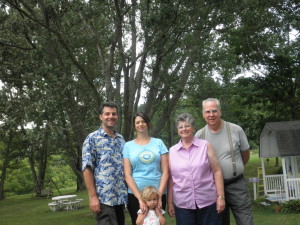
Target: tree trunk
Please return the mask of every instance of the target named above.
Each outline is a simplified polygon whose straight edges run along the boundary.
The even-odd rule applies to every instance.
[[[8,144],[4,151],[3,157],[4,156],[3,164],[1,170],[0,185],[0,200],[3,200],[5,198],[4,191],[4,187],[6,175],[7,168],[10,160],[10,148],[12,140],[12,135],[10,131],[10,134]]]

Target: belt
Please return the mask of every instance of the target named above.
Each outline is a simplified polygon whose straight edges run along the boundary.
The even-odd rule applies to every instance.
[[[224,184],[225,186],[236,182],[244,177],[243,174],[241,174],[233,178],[229,179],[224,179]]]

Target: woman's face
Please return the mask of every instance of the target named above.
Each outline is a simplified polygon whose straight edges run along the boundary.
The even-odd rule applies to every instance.
[[[137,132],[141,132],[146,131],[148,132],[148,126],[147,124],[142,117],[138,116],[135,118],[135,128]]]
[[[195,129],[194,128],[190,123],[186,122],[179,122],[178,126],[177,127],[178,133],[181,138],[183,138],[192,137],[194,134]]]

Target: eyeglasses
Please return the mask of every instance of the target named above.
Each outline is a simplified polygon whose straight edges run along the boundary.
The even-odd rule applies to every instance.
[[[210,115],[211,113],[214,114],[215,114],[219,111],[217,110],[208,110],[203,112],[205,113],[203,114]]]
[[[182,126],[178,126],[177,128],[181,130],[182,129],[187,129],[191,127],[191,125],[186,125]]]

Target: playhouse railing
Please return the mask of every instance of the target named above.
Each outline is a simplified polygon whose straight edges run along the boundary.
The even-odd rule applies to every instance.
[[[266,175],[265,178],[265,183],[264,188],[266,196],[267,195],[272,194],[276,194],[280,191],[284,191],[284,182],[283,175],[281,174],[277,175]]]
[[[265,175],[264,191],[267,198],[271,201],[286,201],[296,199],[300,199],[300,178],[288,178],[287,181],[287,188],[285,188],[284,179],[283,174],[278,174],[280,175]],[[286,191],[284,190],[287,190],[288,194],[286,197]]]
[[[288,192],[289,200],[298,199],[300,199],[300,178],[288,178],[287,181],[287,188]]]
[[[266,198],[267,199],[270,201],[275,202],[281,202],[285,201],[286,197],[285,192],[283,175],[281,174],[277,175],[266,175],[264,178],[264,190]]]

